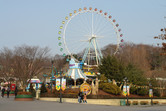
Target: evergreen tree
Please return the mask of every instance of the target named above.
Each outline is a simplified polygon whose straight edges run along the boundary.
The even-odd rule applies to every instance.
[[[140,85],[142,86],[147,85],[147,79],[143,76],[144,72],[132,64],[131,63],[126,66],[122,65],[124,64],[118,60],[115,56],[110,56],[110,55],[102,59],[102,63],[99,67],[99,71],[100,73],[106,75],[104,76],[111,80],[113,79],[120,82],[123,82],[123,80],[126,76],[128,79],[130,84],[131,83],[135,85]]]
[[[142,86],[147,85],[147,80],[144,76],[143,74],[144,74],[142,70],[138,69],[137,67],[130,63],[131,64],[127,64],[129,65],[125,68],[125,74],[129,81],[131,83],[135,85],[139,85]]]
[[[102,63],[99,67],[99,71],[100,73],[105,75],[108,79],[112,80],[113,79],[117,81],[122,81],[124,77],[124,70],[125,68],[121,62],[119,62],[115,56],[110,56],[110,55],[102,59]]]

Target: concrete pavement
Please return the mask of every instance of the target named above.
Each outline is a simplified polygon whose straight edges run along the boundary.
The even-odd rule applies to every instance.
[[[0,98],[0,111],[166,111],[166,106],[112,106],[94,105],[87,104],[71,103],[64,103],[52,102],[36,100],[32,101],[14,101],[14,97],[6,98],[6,95],[5,98]]]

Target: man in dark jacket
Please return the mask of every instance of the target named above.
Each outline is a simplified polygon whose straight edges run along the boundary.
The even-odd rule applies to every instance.
[[[5,90],[5,86],[4,88],[3,86],[1,94],[2,92],[1,96],[2,95],[3,98],[4,96]]]
[[[10,91],[10,87],[8,85],[7,92],[7,98],[9,98]]]
[[[80,96],[81,98],[80,103],[82,103],[83,102],[83,98],[84,96],[82,92],[80,92]]]
[[[17,95],[17,91],[18,93],[17,85],[15,88],[15,98]]]

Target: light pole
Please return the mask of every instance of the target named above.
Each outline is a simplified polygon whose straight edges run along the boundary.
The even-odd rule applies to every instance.
[[[127,102],[127,106],[129,106],[128,101],[128,95],[127,86],[127,82],[128,80],[126,76],[124,79],[124,80],[126,87],[126,94]]]
[[[152,85],[153,84],[149,83],[149,89],[150,87],[149,92],[149,93],[152,93],[148,95],[151,95],[151,104],[153,107],[153,102],[152,97],[153,99],[153,92]],[[151,91],[152,92],[150,92],[150,91]]]
[[[62,71],[60,71],[60,103],[62,103],[62,87],[61,89],[62,83]]]
[[[54,74],[53,67],[54,61],[52,60],[51,62],[52,66],[51,79],[51,92],[52,94],[52,89],[53,79],[52,81]]]

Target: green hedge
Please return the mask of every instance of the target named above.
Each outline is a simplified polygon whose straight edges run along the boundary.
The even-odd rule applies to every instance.
[[[130,93],[133,94],[140,95],[138,96],[143,96],[148,95],[149,91],[149,89],[143,88],[139,88],[132,86],[130,89]]]
[[[143,96],[148,95],[148,91],[149,93],[148,89],[144,88],[138,88],[137,94],[141,96]]]
[[[10,94],[15,94],[15,92],[14,91],[10,91]],[[5,94],[7,94],[6,90],[4,93]]]
[[[31,95],[18,95],[14,98],[33,98],[33,96]]]
[[[99,88],[108,93],[115,95],[120,95],[121,93],[121,91],[119,87],[118,86],[111,83],[101,83],[99,86]]]

